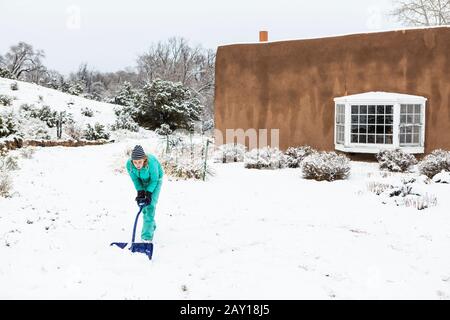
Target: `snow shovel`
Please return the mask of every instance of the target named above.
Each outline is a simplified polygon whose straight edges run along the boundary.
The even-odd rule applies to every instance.
[[[136,228],[139,216],[143,209],[143,208],[148,204],[142,201],[138,203],[139,207],[139,211],[136,216],[133,230],[132,239],[131,245],[129,249],[130,250],[134,253],[135,252],[143,253],[147,255],[150,260],[152,258],[153,248],[153,244],[151,243],[139,243],[135,242],[135,236]],[[128,244],[129,243],[119,242],[114,242],[109,245],[112,246],[114,245],[122,249],[126,248]]]

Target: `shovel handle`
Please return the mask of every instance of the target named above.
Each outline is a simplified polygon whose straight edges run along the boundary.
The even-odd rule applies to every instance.
[[[139,216],[142,211],[144,207],[145,206],[140,205],[139,208],[140,208],[136,216],[133,229],[132,240],[132,245],[135,241],[135,236],[137,224]]]

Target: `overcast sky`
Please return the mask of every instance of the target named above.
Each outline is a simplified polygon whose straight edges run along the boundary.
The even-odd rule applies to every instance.
[[[289,39],[311,38],[343,34],[394,29],[400,26],[386,15],[392,8],[391,0],[317,0],[313,1],[299,0],[160,0],[84,0],[80,1],[54,0],[0,0],[0,54],[4,54],[12,44],[22,41],[30,43],[36,48],[44,50],[46,54],[45,65],[66,74],[76,69],[80,63],[87,62],[89,66],[100,71],[113,71],[134,66],[137,55],[145,51],[151,43],[166,39],[172,36],[181,36],[187,38],[191,43],[214,49],[218,46],[226,44],[258,41],[258,30],[268,30],[270,41]]]

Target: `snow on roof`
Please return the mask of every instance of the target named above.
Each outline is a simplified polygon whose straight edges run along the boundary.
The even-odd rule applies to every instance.
[[[305,36],[300,38],[290,38],[275,40],[271,40],[263,42],[258,41],[248,42],[241,42],[225,43],[218,46],[220,47],[238,45],[257,44],[264,45],[262,44],[272,43],[293,41],[310,40],[315,40],[329,38],[343,37],[356,35],[371,34],[385,33],[392,32],[405,32],[409,31],[429,29],[442,28],[450,28],[450,25],[440,25],[436,26],[414,26],[408,27],[402,26],[395,28],[381,29],[364,31],[348,33],[339,33],[324,35],[317,35],[309,37]],[[269,30],[269,39],[271,34]]]
[[[350,95],[338,97],[334,98],[334,101],[338,102],[349,101],[378,101],[403,102],[414,101],[423,102],[427,100],[427,98],[421,96],[405,94],[400,93],[396,93],[377,91],[368,92]]]

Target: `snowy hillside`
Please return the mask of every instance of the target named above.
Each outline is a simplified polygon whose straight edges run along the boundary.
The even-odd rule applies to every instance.
[[[53,109],[57,111],[67,111],[73,114],[75,121],[81,124],[99,122],[103,124],[112,124],[116,118],[113,109],[116,105],[87,99],[77,96],[67,94],[57,90],[40,86],[36,84],[2,78],[0,78],[0,94],[13,97],[12,107],[17,112],[22,104],[48,105]],[[84,108],[91,108],[94,112],[94,117],[86,117],[80,112]],[[17,82],[18,86],[18,90],[11,90],[11,84]]]
[[[125,150],[136,142],[153,151],[155,140],[124,140],[118,143],[78,148],[38,148],[32,159],[20,158],[20,169],[14,175],[14,192],[10,198],[0,198],[0,298],[44,298],[133,299],[287,299],[318,298],[322,299],[401,298],[450,299],[450,257],[447,253],[450,247],[449,184],[431,184],[427,188],[439,198],[439,204],[422,211],[411,208],[381,203],[380,198],[367,190],[367,182],[380,174],[377,163],[351,162],[352,172],[349,180],[322,182],[302,179],[299,169],[264,170],[244,169],[243,163],[215,164],[216,175],[207,181],[171,181],[165,176],[156,215],[155,252],[151,262],[143,254],[135,254],[108,246],[111,241],[129,241],[136,211],[135,190],[123,167],[126,157]]]
[[[24,82],[2,78],[0,78],[0,115],[4,122],[9,118],[17,132],[7,133],[6,135],[18,134],[27,139],[57,139],[57,127],[51,123],[58,116],[53,114],[61,112],[65,112],[70,120],[63,125],[61,139],[82,139],[85,131],[89,125],[94,128],[97,123],[104,127],[104,131],[109,134],[110,139],[119,140],[126,137],[140,138],[153,135],[153,133],[140,127],[130,118],[126,115],[122,115],[119,122],[114,110],[122,108],[122,106],[83,98],[31,83]],[[6,134],[2,132],[8,124],[2,126],[0,120],[0,139]],[[16,83],[16,90],[12,89]]]

